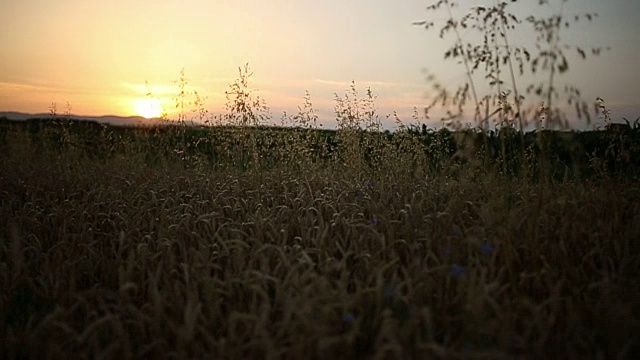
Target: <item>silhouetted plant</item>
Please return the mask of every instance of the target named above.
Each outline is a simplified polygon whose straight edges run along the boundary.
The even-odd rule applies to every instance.
[[[452,10],[459,5],[455,0],[440,0],[426,8],[431,12],[445,11],[446,20],[437,30],[441,39],[452,33],[454,37],[453,45],[444,53],[444,59],[461,60],[464,67],[467,80],[453,93],[438,83],[432,73],[427,77],[433,84],[436,95],[426,109],[428,111],[439,104],[454,107],[454,111],[447,110],[447,115],[441,120],[459,129],[462,125],[465,111],[471,105],[473,113],[473,122],[485,131],[489,129],[489,121],[496,116],[494,123],[496,127],[517,127],[520,132],[520,160],[526,173],[524,133],[526,127],[533,124],[540,130],[560,127],[567,128],[569,121],[561,107],[556,105],[559,95],[556,78],[569,70],[568,50],[574,50],[583,58],[587,58],[587,51],[581,47],[563,43],[561,35],[571,24],[584,19],[590,21],[597,15],[592,13],[569,16],[563,13],[562,9],[556,14],[546,17],[531,15],[524,19],[524,23],[529,24],[536,35],[535,52],[523,46],[515,46],[510,41],[512,32],[522,27],[523,23],[510,9],[519,1],[496,1],[494,6],[474,6],[463,17],[455,18]],[[587,124],[591,123],[590,106],[580,98],[581,93],[577,88],[568,85],[563,88],[569,105],[574,107],[578,118],[586,117]],[[535,75],[547,71],[547,81],[534,83],[523,88],[518,82],[521,76],[529,73]],[[490,90],[487,95],[481,95],[474,77],[478,72],[482,74]],[[461,33],[461,29],[478,35],[481,40],[477,43],[465,42]],[[420,21],[413,23],[429,30],[435,29],[435,21]],[[589,50],[592,55],[598,55],[604,50],[598,46]],[[544,138],[540,137],[543,148],[541,161],[545,164]],[[541,0],[539,6],[550,6],[549,1]],[[530,101],[533,105],[525,107],[525,101]],[[502,157],[507,156],[503,147]]]

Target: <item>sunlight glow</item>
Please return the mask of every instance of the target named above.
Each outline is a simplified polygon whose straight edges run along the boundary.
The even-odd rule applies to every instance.
[[[157,118],[161,116],[163,112],[163,109],[161,103],[158,99],[146,98],[142,98],[136,100],[134,104],[134,108],[136,113],[137,114],[148,119]]]
[[[166,112],[168,118],[177,118],[182,110],[190,117],[199,118],[193,107],[205,108],[213,116],[227,113],[225,93],[238,78],[238,69],[248,63],[254,75],[248,82],[270,109],[270,123],[280,124],[283,112],[296,114],[306,90],[310,92],[313,108],[321,111],[319,122],[327,126],[335,126],[335,95],[344,96],[353,80],[362,96],[369,87],[377,98],[375,105],[386,128],[395,128],[394,112],[404,122],[411,122],[415,106],[421,111],[440,92],[432,87],[454,92],[468,80],[464,66],[452,58],[444,59],[444,55],[457,40],[452,33],[440,38],[439,30],[450,16],[444,8],[435,13],[425,9],[432,0],[386,1],[382,0],[327,1],[255,0],[230,1],[68,0],[61,2],[42,0],[18,1],[0,0],[0,25],[17,31],[0,31],[0,48],[12,56],[0,56],[0,112],[47,113],[49,104],[56,102],[61,109],[68,101],[77,115],[90,116],[108,115],[156,117]],[[558,79],[558,91],[569,85],[581,91],[581,97],[590,102],[601,96],[611,108],[613,119],[636,119],[640,112],[640,71],[636,71],[640,52],[640,22],[632,15],[640,13],[640,1],[620,0],[554,0],[542,5],[537,1],[522,1],[509,7],[522,19],[530,15],[550,16],[560,10],[572,26],[558,34],[561,43],[572,48],[566,52],[571,69]],[[529,50],[536,56],[536,33],[525,20],[514,29],[512,46]],[[458,0],[451,15],[459,19],[477,6],[495,6],[496,0]],[[531,84],[547,84],[545,73],[533,74],[527,65],[515,85],[523,92]],[[462,43],[482,44],[482,36],[470,27],[460,33]],[[583,60],[576,50],[611,46],[612,51]],[[475,80],[480,98],[489,94],[483,67],[479,68]],[[429,126],[442,127],[440,120],[450,110],[437,105],[432,111]],[[586,8],[600,15],[593,21],[570,22],[573,14],[583,14]],[[183,89],[188,100],[185,110],[176,108],[176,99]],[[424,20],[434,21],[434,26],[427,29],[412,24]],[[195,91],[207,102],[203,105],[193,105]],[[513,88],[513,81],[507,80],[506,89]],[[181,78],[187,88],[180,89]]]

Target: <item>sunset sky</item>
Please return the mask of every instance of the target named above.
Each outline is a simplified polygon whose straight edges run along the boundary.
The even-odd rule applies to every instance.
[[[377,96],[378,111],[382,116],[397,111],[401,119],[410,122],[414,106],[422,110],[431,92],[423,74],[423,68],[435,74],[440,82],[453,89],[464,79],[464,69],[453,62],[443,60],[443,53],[453,39],[439,40],[436,31],[427,31],[411,23],[420,20],[445,20],[445,14],[424,11],[435,0],[236,0],[232,1],[178,0],[24,0],[3,2],[0,6],[0,22],[3,26],[0,36],[0,111],[47,112],[53,101],[61,112],[66,102],[71,104],[73,115],[141,115],[141,106],[158,106],[144,103],[146,81],[160,104],[171,112],[178,89],[175,83],[183,67],[191,89],[207,97],[207,108],[214,114],[224,112],[224,92],[237,75],[239,66],[248,63],[253,71],[252,86],[270,107],[274,122],[278,123],[283,111],[296,112],[307,89],[326,127],[333,127],[334,92],[343,95],[353,79],[362,95],[369,86]],[[595,12],[600,15],[593,24],[578,24],[568,29],[566,42],[583,46],[611,46],[611,51],[584,61],[571,53],[569,74],[560,79],[583,90],[585,99],[593,100],[600,95],[611,108],[614,120],[635,120],[640,114],[640,21],[640,0],[570,0],[562,9],[566,14]],[[518,13],[525,15],[541,11],[537,0],[521,0],[517,5]],[[529,33],[512,34],[512,42],[534,48]],[[457,14],[462,14],[473,5],[494,2],[461,0]],[[543,11],[560,11],[559,1],[551,0],[552,6]],[[437,123],[437,116],[432,116],[431,123]]]

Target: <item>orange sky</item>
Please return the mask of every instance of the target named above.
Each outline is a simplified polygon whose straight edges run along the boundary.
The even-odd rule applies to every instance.
[[[207,97],[206,104],[211,113],[223,113],[224,92],[237,75],[237,68],[248,62],[254,73],[252,86],[270,107],[274,122],[278,123],[283,111],[295,112],[302,103],[305,90],[310,91],[314,106],[321,110],[321,119],[331,128],[334,92],[343,95],[353,79],[362,95],[369,85],[378,97],[377,103],[381,116],[397,111],[402,120],[410,122],[413,107],[422,108],[426,103],[429,90],[421,71],[426,68],[435,73],[443,84],[455,88],[464,78],[464,69],[457,64],[443,61],[443,54],[452,39],[439,40],[437,34],[412,26],[412,22],[435,15],[424,10],[432,1],[412,0],[331,0],[321,1],[253,0],[237,1],[117,0],[106,1],[86,0],[25,0],[5,2],[0,6],[0,48],[0,111],[47,112],[51,103],[56,102],[60,112],[68,101],[75,115],[139,115],[143,108],[152,110],[162,106],[171,112],[178,89],[174,82],[183,67],[191,89]],[[599,12],[601,17],[591,26],[569,29],[568,38],[574,44],[612,46],[611,52],[587,61],[571,58],[572,69],[566,79],[582,88],[586,99],[602,96],[612,108],[614,117],[627,116],[631,121],[640,115],[640,73],[637,69],[640,47],[637,37],[640,27],[633,17],[640,12],[640,2],[624,0],[572,0],[565,8],[566,12]],[[153,104],[144,103],[146,80],[158,101]],[[539,10],[532,0],[520,9],[523,14]],[[458,13],[481,2],[462,0]],[[515,42],[529,39],[525,32],[512,37]]]

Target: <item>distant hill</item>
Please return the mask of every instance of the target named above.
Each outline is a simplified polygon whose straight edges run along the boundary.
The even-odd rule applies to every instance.
[[[140,116],[132,116],[126,117],[109,115],[101,116],[89,116],[71,115],[67,116],[63,115],[58,115],[59,118],[69,118],[75,120],[83,120],[94,121],[100,123],[106,123],[111,125],[122,126],[147,125],[154,121]],[[22,121],[24,120],[36,118],[52,118],[53,116],[49,113],[43,113],[33,114],[17,112],[0,112],[0,118],[5,117],[10,120]]]

